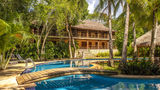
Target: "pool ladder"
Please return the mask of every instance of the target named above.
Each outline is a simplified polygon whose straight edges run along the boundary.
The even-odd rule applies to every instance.
[[[32,62],[34,69],[36,66],[34,62],[31,58],[27,58],[25,62],[26,62],[25,67],[26,68],[28,68],[28,62]]]

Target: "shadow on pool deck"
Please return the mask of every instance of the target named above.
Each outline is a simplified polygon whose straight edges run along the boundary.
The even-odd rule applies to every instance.
[[[0,90],[4,90],[2,89],[1,88],[8,87],[15,87],[17,84],[16,80],[16,76],[19,76],[25,69],[25,63],[17,63],[19,64],[8,65],[7,69],[5,70],[0,70],[0,85]],[[37,64],[50,62],[48,61],[45,61],[41,62],[34,62]],[[29,63],[29,66],[33,65],[31,64],[33,63]],[[8,90],[7,88],[6,90]]]

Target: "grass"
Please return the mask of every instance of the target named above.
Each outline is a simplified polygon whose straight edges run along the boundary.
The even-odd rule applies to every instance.
[[[113,67],[108,66],[108,63],[103,62],[103,63],[98,64],[102,67],[103,67],[103,69],[107,70],[118,71],[118,67],[119,63],[117,62],[115,62]]]
[[[98,59],[109,58],[109,56],[105,56],[107,57],[96,57],[90,58],[92,57],[87,57],[84,59]],[[121,58],[121,56],[114,56],[114,58]]]

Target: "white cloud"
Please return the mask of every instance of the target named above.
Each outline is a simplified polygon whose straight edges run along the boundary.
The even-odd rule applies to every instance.
[[[93,13],[96,6],[98,5],[99,1],[100,0],[87,0],[87,1],[89,5],[88,7],[89,13]]]
[[[85,0],[88,2],[89,6],[88,7],[89,13],[93,13],[94,11],[94,10],[99,3],[99,0]],[[122,7],[120,7],[117,13],[116,17],[118,17],[122,12]],[[113,15],[113,12],[112,13]]]

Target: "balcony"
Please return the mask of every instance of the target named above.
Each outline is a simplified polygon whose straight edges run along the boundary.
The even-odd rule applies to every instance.
[[[109,49],[105,46],[98,46],[100,47],[96,46],[89,46],[88,49]],[[86,47],[82,46],[84,47],[80,47],[80,49],[87,49],[87,45]]]

